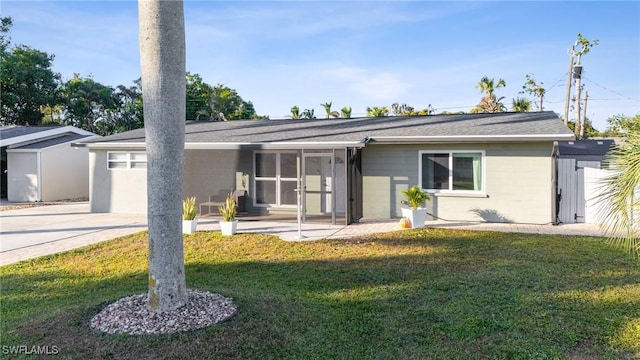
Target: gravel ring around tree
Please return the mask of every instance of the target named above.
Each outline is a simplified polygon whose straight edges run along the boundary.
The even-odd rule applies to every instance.
[[[148,293],[130,296],[119,300],[105,307],[90,320],[90,328],[110,334],[150,335],[155,334],[166,334],[201,329],[228,320],[236,314],[237,308],[232,299],[208,292],[187,289],[187,304],[175,310],[159,313],[148,310]]]

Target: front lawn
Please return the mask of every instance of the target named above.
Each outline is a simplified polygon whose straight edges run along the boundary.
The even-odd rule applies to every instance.
[[[415,229],[354,239],[303,243],[284,242],[272,236],[242,234],[224,238],[215,232],[201,232],[185,237],[187,286],[234,298],[239,313],[228,322],[195,332],[158,336],[105,335],[88,328],[88,320],[104,306],[123,297],[147,291],[146,232],[74,251],[1,267],[1,349],[4,357],[12,346],[47,346],[63,358],[304,359],[605,359],[640,358],[640,264],[622,251],[607,245],[599,238],[427,229]]]

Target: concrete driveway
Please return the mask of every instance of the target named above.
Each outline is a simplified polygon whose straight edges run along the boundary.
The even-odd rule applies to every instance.
[[[145,215],[123,214],[89,213],[89,202],[75,202],[58,205],[38,206],[0,212],[0,266],[30,258],[73,249],[94,243],[141,231],[147,228]]]

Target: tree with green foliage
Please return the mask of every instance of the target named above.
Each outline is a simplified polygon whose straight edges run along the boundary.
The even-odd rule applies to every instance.
[[[144,119],[141,80],[140,78],[134,81],[134,86],[117,85],[114,95],[118,98],[120,106],[117,112],[116,128],[114,132],[121,132],[144,127]]]
[[[205,83],[200,75],[187,72],[186,75],[186,120],[199,120],[204,119],[209,120],[211,114],[211,110],[209,104],[211,98],[213,94],[213,89],[209,84]]]
[[[149,274],[148,281],[149,287],[148,294],[150,310],[160,313],[177,309],[186,304],[187,300],[182,229],[181,230],[183,177],[184,169],[184,147],[186,104],[186,91],[184,6],[183,1],[154,1],[138,1],[139,27],[139,42],[142,73],[147,161],[148,217],[148,264]]]
[[[68,81],[62,86],[61,91],[63,102],[64,124],[75,126],[102,135],[107,135],[113,132],[113,113],[117,111],[120,107],[120,103],[112,88],[95,81],[91,76],[84,78],[78,74],[74,74],[74,77]]]
[[[299,107],[297,106],[293,106],[290,110],[292,115],[292,119],[301,119],[299,111]]]
[[[529,100],[525,98],[521,98],[517,97],[518,98],[512,99],[512,110],[515,112],[528,112],[530,111],[532,106],[530,101]]]
[[[352,108],[347,106],[345,106],[341,109],[340,113],[340,117],[343,118],[347,118],[345,119],[351,118]]]
[[[640,131],[632,129],[624,135],[624,140],[609,153],[608,161],[614,173],[604,179],[603,185],[606,190],[597,200],[603,204],[602,209],[606,209],[603,215],[607,225],[605,229],[609,235],[609,240],[614,244],[625,249],[635,257],[640,257]]]
[[[322,103],[321,105],[325,110],[326,114],[326,118],[329,119],[330,117],[337,118],[340,116],[340,113],[336,111],[331,111],[332,103],[333,102],[328,102],[326,103]]]
[[[314,109],[306,109],[302,112],[301,117],[303,119],[316,119],[316,117],[314,114]]]
[[[525,83],[522,87],[523,91],[520,91],[521,94],[526,93],[538,98],[539,103],[538,104],[538,111],[543,111],[543,101],[546,90],[542,87],[543,83],[538,84],[532,76],[532,75],[527,74]]]
[[[12,17],[2,17],[0,20],[0,54],[4,55],[10,44],[10,30],[13,24]]]
[[[414,112],[414,108],[406,104],[393,103],[391,106],[391,109],[394,116],[406,116]]]
[[[21,44],[10,49],[10,31],[13,20],[9,17],[0,18],[0,93],[2,97],[0,108],[0,125],[40,125],[44,116],[42,110],[46,107],[53,107],[59,103],[58,91],[61,75],[53,72],[52,67],[54,56]]]
[[[232,89],[222,84],[218,84],[214,87],[206,83],[199,74],[187,73],[186,77],[187,83],[187,99],[186,120],[199,120],[220,121],[244,119],[255,119],[260,118],[256,113],[253,104],[242,99],[235,89]]]
[[[605,135],[595,128],[594,128],[590,119],[586,118],[584,126],[585,126],[584,135],[584,139],[588,138],[599,137]],[[574,131],[575,129],[575,122],[571,120],[567,122],[567,126],[570,130]]]
[[[366,112],[367,110],[367,116],[370,117],[384,117],[389,115],[389,109],[386,105],[382,107],[367,107]]]
[[[506,82],[502,79],[498,79],[497,83],[493,78],[489,78],[485,76],[476,84],[476,87],[480,89],[481,93],[486,94],[481,100],[479,104],[470,111],[472,113],[497,113],[506,111],[506,107],[500,102],[505,99],[503,97],[497,98],[494,92],[498,89],[506,86]]]
[[[605,131],[605,135],[611,137],[617,137],[624,136],[630,132],[640,133],[640,113],[632,117],[628,117],[621,114],[617,114],[607,119],[608,126]]]
[[[429,104],[427,108],[420,110],[415,110],[414,107],[410,106],[406,104],[399,105],[398,103],[393,103],[391,106],[392,112],[394,116],[419,116],[430,115],[434,113],[435,109]]]
[[[212,119],[219,120],[255,119],[257,116],[252,102],[244,101],[237,91],[221,84],[217,84],[213,89],[209,102]]]

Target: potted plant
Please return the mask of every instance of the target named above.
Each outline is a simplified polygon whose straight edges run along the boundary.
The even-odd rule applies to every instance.
[[[196,230],[197,224],[196,213],[197,215],[196,204],[196,197],[187,197],[183,202],[183,217],[182,230],[183,234],[193,234]]]
[[[219,222],[222,235],[231,235],[235,234],[237,227],[237,220],[235,219],[237,210],[236,201],[232,194],[228,194],[224,203],[219,208],[219,212],[223,219]]]
[[[415,185],[402,192],[411,208],[401,208],[403,217],[408,218],[412,228],[423,227],[426,220],[426,209],[424,206],[425,201],[430,199],[430,196],[417,185]]]

